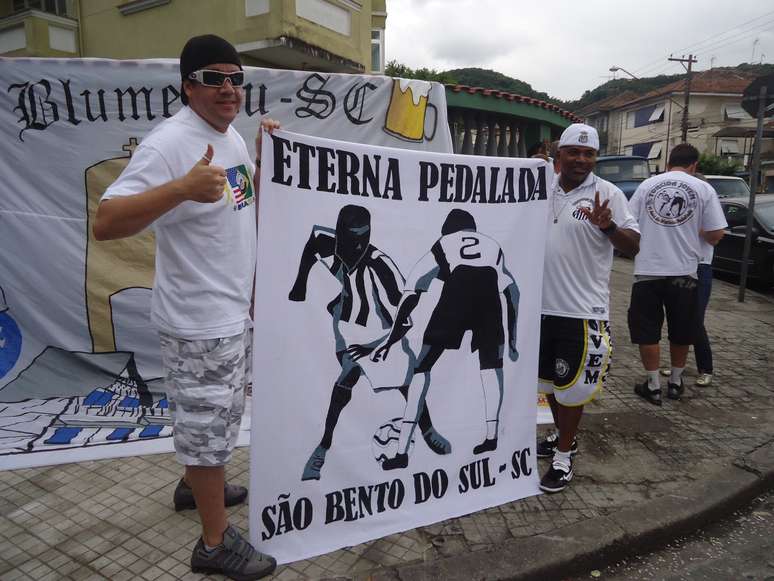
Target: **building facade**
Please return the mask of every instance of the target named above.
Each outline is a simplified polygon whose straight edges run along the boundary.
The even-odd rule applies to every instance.
[[[182,46],[190,36],[208,33],[218,34],[234,44],[246,65],[288,69],[359,73],[382,73],[384,69],[384,33],[386,21],[386,0],[10,0],[0,0],[0,55],[44,57],[93,57],[123,59],[178,57]]]
[[[176,58],[189,36],[208,33],[218,34],[234,44],[246,65],[274,68],[328,72],[384,74],[385,63],[386,0],[0,0],[0,55],[40,57],[88,57],[121,59]],[[449,85],[446,89],[448,116],[455,152],[516,157],[525,156],[528,147],[537,142],[555,140],[567,124],[580,119],[572,114],[544,101],[484,88]]]
[[[624,92],[593,103],[579,111],[578,115],[583,118],[586,123],[596,128],[600,139],[600,155],[617,154],[615,149],[610,150],[610,120],[611,112],[631,101],[639,97],[637,94],[631,91]]]
[[[608,154],[635,155],[647,158],[653,172],[664,171],[669,152],[676,145],[682,142],[682,125],[684,102],[685,80],[680,80],[641,96],[624,94],[587,106],[580,114],[591,124],[599,128],[604,127],[605,138],[601,153]],[[748,165],[753,141],[747,134],[755,128],[755,120],[741,108],[742,92],[753,80],[755,76],[730,69],[712,69],[695,74],[691,83],[687,122],[687,140],[701,152],[713,154],[734,161],[743,166]],[[770,146],[766,144],[767,155]]]

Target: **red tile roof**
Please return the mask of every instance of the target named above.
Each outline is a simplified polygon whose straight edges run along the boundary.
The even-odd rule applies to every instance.
[[[741,95],[750,83],[755,79],[756,75],[735,70],[719,68],[696,73],[691,80],[690,93],[728,93]],[[685,79],[681,79],[647,93],[627,104],[645,100],[677,92],[685,92]]]
[[[573,122],[579,122],[582,120],[576,115],[555,105],[539,99],[524,96],[494,89],[490,89],[479,87],[473,87],[465,85],[455,85],[447,84],[446,88],[456,93],[479,94],[488,97],[492,97],[514,102],[530,105],[555,112],[561,116]]]

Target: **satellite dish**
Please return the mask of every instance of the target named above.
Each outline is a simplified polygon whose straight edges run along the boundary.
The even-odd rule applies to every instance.
[[[774,108],[771,106],[774,105],[774,74],[763,76],[756,79],[744,90],[741,105],[746,112],[754,118],[758,117],[759,101],[761,87],[766,86],[767,90],[766,92],[764,117],[768,117],[774,115]]]

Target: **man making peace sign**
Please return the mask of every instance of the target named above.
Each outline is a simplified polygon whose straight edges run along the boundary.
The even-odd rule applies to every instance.
[[[558,432],[537,443],[538,458],[553,458],[551,467],[541,480],[540,489],[550,493],[562,491],[573,478],[572,456],[577,452],[576,435],[584,405],[596,397],[603,385],[609,365],[612,348],[609,331],[609,282],[614,248],[633,257],[639,250],[639,231],[621,189],[593,174],[600,140],[595,129],[585,124],[572,124],[562,133],[558,151],[561,172],[552,186],[551,211],[545,255],[539,365],[539,390],[546,394]]]

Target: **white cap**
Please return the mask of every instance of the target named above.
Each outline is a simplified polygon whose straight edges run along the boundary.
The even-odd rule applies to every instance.
[[[579,123],[575,123],[568,126],[561,135],[559,143],[559,148],[570,146],[575,146],[588,147],[599,151],[599,138],[596,129],[588,125]]]

